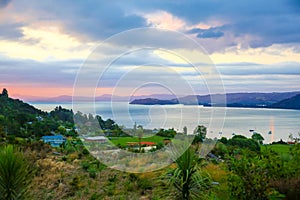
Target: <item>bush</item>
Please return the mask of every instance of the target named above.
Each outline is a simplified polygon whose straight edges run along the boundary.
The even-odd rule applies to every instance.
[[[29,163],[25,160],[23,154],[19,152],[19,150],[10,145],[0,148],[0,195],[1,193],[0,199],[6,200],[10,200],[21,199],[25,197],[27,188],[30,182],[32,173],[32,169],[30,169]]]
[[[89,177],[92,178],[96,178],[97,174],[97,173],[96,169],[92,168],[88,170],[89,173]]]
[[[236,146],[240,148],[245,149],[245,148],[250,150],[252,151],[259,152],[260,150],[260,146],[255,140],[246,138],[246,137],[238,135],[235,136],[231,139],[228,140],[227,144],[232,146]]]
[[[232,198],[242,200],[249,200],[271,199],[274,197],[280,197],[281,195],[274,189],[272,187],[270,183],[271,179],[275,176],[277,176],[277,171],[276,164],[269,161],[269,156],[263,157],[265,156],[249,156],[244,154],[240,159],[232,158],[229,162],[229,169],[231,172],[231,174],[228,178],[229,187]]]
[[[88,171],[89,167],[90,167],[90,163],[88,162],[83,162],[81,165],[84,170],[87,171]]]

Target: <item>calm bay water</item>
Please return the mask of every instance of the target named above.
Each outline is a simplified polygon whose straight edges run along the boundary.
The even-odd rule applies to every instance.
[[[76,104],[73,108],[71,103],[30,103],[40,109],[46,111],[52,111],[58,104],[65,108],[77,110],[86,113],[95,113],[100,115],[105,119],[110,118],[114,120],[118,123],[127,127],[132,127],[135,122],[142,125],[146,128],[174,128],[177,130],[182,130],[186,125],[190,134],[197,124],[202,124],[208,127],[208,136],[212,138],[225,136],[226,137],[230,137],[234,134],[242,134],[247,136],[251,136],[250,130],[254,130],[262,134],[265,139],[265,143],[268,143],[273,140],[287,140],[290,133],[294,134],[295,137],[300,131],[300,110],[269,109],[249,108],[214,108],[194,106],[172,105],[161,106],[159,105],[152,106],[142,105],[130,105],[125,102],[115,102],[112,104],[109,102],[97,102],[94,109],[92,103]],[[226,111],[226,117],[222,116]],[[268,134],[270,130],[274,134]]]

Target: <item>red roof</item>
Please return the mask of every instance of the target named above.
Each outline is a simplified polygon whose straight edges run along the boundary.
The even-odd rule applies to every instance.
[[[141,142],[141,146],[142,145],[152,146],[156,144],[153,142]]]
[[[141,142],[141,145],[152,146],[156,145],[155,144],[155,142]],[[139,142],[127,142],[127,145],[132,146],[139,145]]]

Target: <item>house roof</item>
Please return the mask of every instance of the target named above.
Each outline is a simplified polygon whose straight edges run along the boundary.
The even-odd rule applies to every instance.
[[[93,137],[88,137],[84,139],[86,140],[107,140],[107,138],[103,136],[95,136]]]
[[[152,146],[155,145],[155,142],[141,142],[141,146],[142,145]],[[138,142],[127,142],[127,145],[134,146],[132,145],[137,145],[140,143]]]
[[[155,145],[155,142],[141,142],[141,145],[149,145],[150,146]]]
[[[49,136],[43,136],[42,139],[63,139],[65,138],[61,135],[53,135]]]

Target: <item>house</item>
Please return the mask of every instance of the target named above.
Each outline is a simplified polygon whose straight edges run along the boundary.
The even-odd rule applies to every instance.
[[[139,142],[127,142],[127,146],[130,147],[134,147],[139,146]],[[153,146],[156,144],[153,142],[141,142],[141,146],[145,146],[150,147],[148,146]]]
[[[42,139],[44,143],[48,143],[53,147],[58,147],[67,141],[66,140],[62,135],[52,135],[50,136],[43,136]]]
[[[296,142],[292,141],[288,141],[287,144],[292,145],[296,144]]]
[[[102,143],[107,142],[108,139],[106,137],[102,136],[95,136],[93,137],[87,137],[83,140],[85,140],[85,142],[98,142]]]

